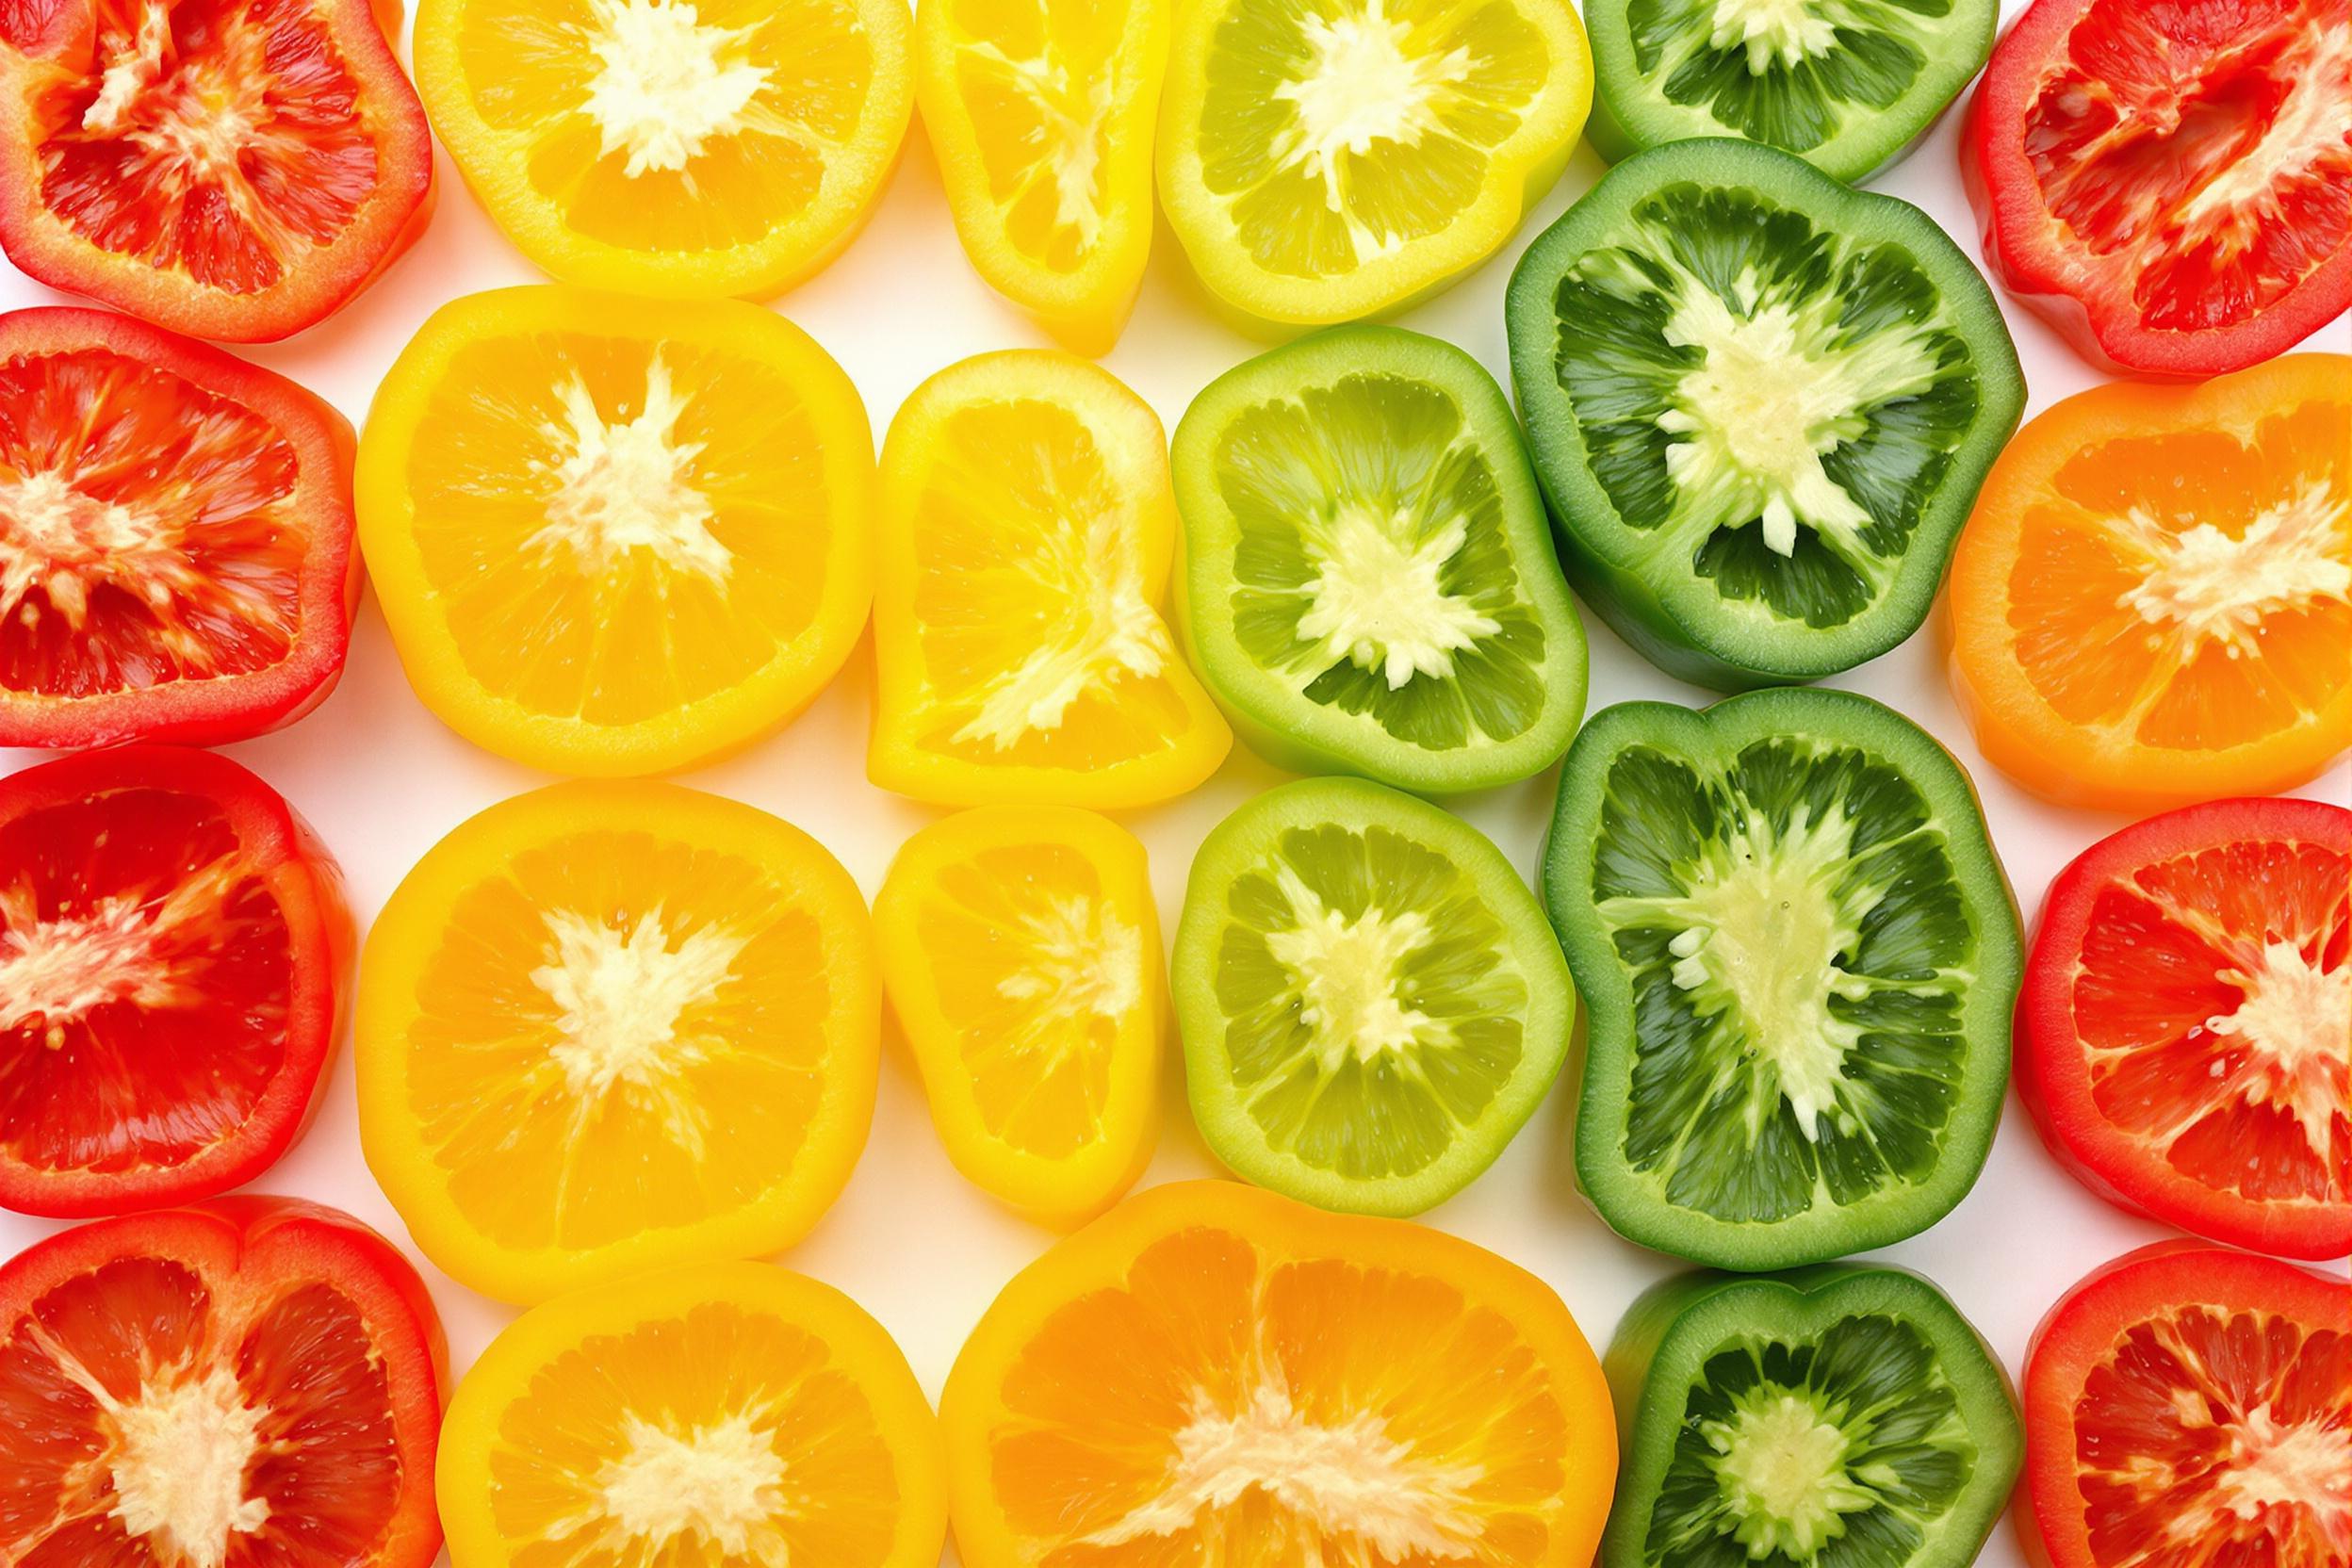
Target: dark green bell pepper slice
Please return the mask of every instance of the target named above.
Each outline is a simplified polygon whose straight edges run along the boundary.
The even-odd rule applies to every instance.
[[[1796,154],[1837,179],[1858,182],[1904,156],[1986,62],[1998,26],[1999,0],[1585,0],[1584,14],[1595,64],[1595,95],[1586,134],[1598,152],[1614,162],[1648,147],[1696,138],[1736,136]]]
[[[1688,1273],[1655,1285],[1627,1311],[1603,1359],[1621,1429],[1621,1472],[1599,1560],[1605,1568],[1968,1568],[1999,1518],[2019,1468],[2023,1444],[2015,1395],[1987,1345],[1936,1286],[1920,1276],[1891,1267],[1825,1265],[1771,1276]]]
[[[1890,197],[1851,190],[1791,155],[1751,142],[1718,138],[1665,145],[1621,162],[1527,251],[1506,297],[1514,387],[1570,580],[1625,640],[1669,674],[1723,691],[1810,680],[1859,664],[1904,641],[1922,622],[1983,479],[2021,415],[2025,385],[2001,315],[1973,265],[1926,213]]]
[[[1640,1244],[1714,1266],[1757,1271],[1818,1262],[1896,1242],[1940,1219],[1970,1188],[1988,1153],[2005,1091],[2021,946],[2017,916],[1968,777],[1947,751],[1905,718],[1865,696],[1817,688],[1749,693],[1699,711],[1663,703],[1621,703],[1589,720],[1567,756],[1541,869],[1542,896],[1590,1017],[1575,1148],[1583,1193],[1613,1229]]]

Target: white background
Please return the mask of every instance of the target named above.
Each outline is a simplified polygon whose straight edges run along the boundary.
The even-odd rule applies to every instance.
[[[935,1398],[963,1336],[1007,1278],[1054,1239],[960,1180],[942,1154],[904,1047],[889,1043],[871,1140],[847,1190],[814,1233],[782,1261],[846,1290],[891,1331]],[[446,729],[411,695],[372,598],[362,610],[346,675],[324,706],[288,729],[226,749],[286,793],[340,858],[362,931],[407,868],[466,816],[547,778],[475,749]],[[1050,341],[983,286],[964,261],[919,118],[871,225],[826,271],[774,303],[841,361],[863,397],[878,440],[901,400],[927,375],[970,353]],[[2014,1377],[2040,1314],[2081,1274],[2117,1253],[2168,1233],[2098,1200],[2054,1166],[2013,1097],[1983,1180],[1949,1218],[1883,1255],[1931,1276],[1988,1337]],[[1426,1219],[1530,1267],[1559,1291],[1598,1349],[1637,1291],[1684,1265],[1617,1239],[1577,1197],[1565,1134],[1575,1085],[1565,1076],[1493,1169]],[[763,807],[810,832],[842,860],[871,898],[903,838],[939,813],[868,786],[862,767],[873,672],[870,643],[862,643],[832,687],[789,729],[682,781]],[[427,314],[461,292],[544,280],[497,232],[440,154],[432,227],[390,272],[337,317],[287,343],[241,351],[317,390],[359,425],[380,376]],[[1952,746],[1974,775],[1998,849],[2029,922],[2059,867],[2125,819],[2044,806],[1983,763],[1954,706],[1933,623],[1900,649],[1829,682],[1887,701]],[[459,1373],[513,1313],[455,1284],[418,1257],[360,1158],[349,1052],[338,1054],[324,1108],[304,1140],[253,1186],[341,1205],[407,1247],[432,1286]],[[1136,315],[1105,365],[1152,403],[1169,428],[1206,382],[1261,349],[1215,319],[1163,222]],[[1400,321],[1465,347],[1509,387],[1501,293],[1519,251],[1602,172],[1601,161],[1583,147],[1506,251]],[[1173,931],[1191,853],[1205,831],[1247,797],[1282,776],[1238,746],[1217,776],[1191,796],[1122,818],[1147,843],[1165,931]],[[1957,178],[1955,110],[1908,159],[1872,183],[1926,209],[1977,258],[1975,228]],[[1558,776],[1553,769],[1527,782],[1453,804],[1529,873]],[[1587,612],[1592,658],[1590,710],[1635,697],[1704,705],[1709,694],[1662,677]],[[2001,301],[2032,389],[2028,416],[2101,378],[2005,296]],[[1143,1184],[1213,1173],[1170,1060],[1159,1152]],[[0,1257],[57,1227],[0,1212]],[[0,308],[62,298],[0,268]],[[2352,765],[2342,761],[2303,793],[2352,801]],[[2003,1525],[1980,1560],[1992,1568],[2019,1568],[2023,1560]],[[2342,319],[2304,347],[2352,348]],[[7,772],[39,760],[19,752],[0,759]]]

